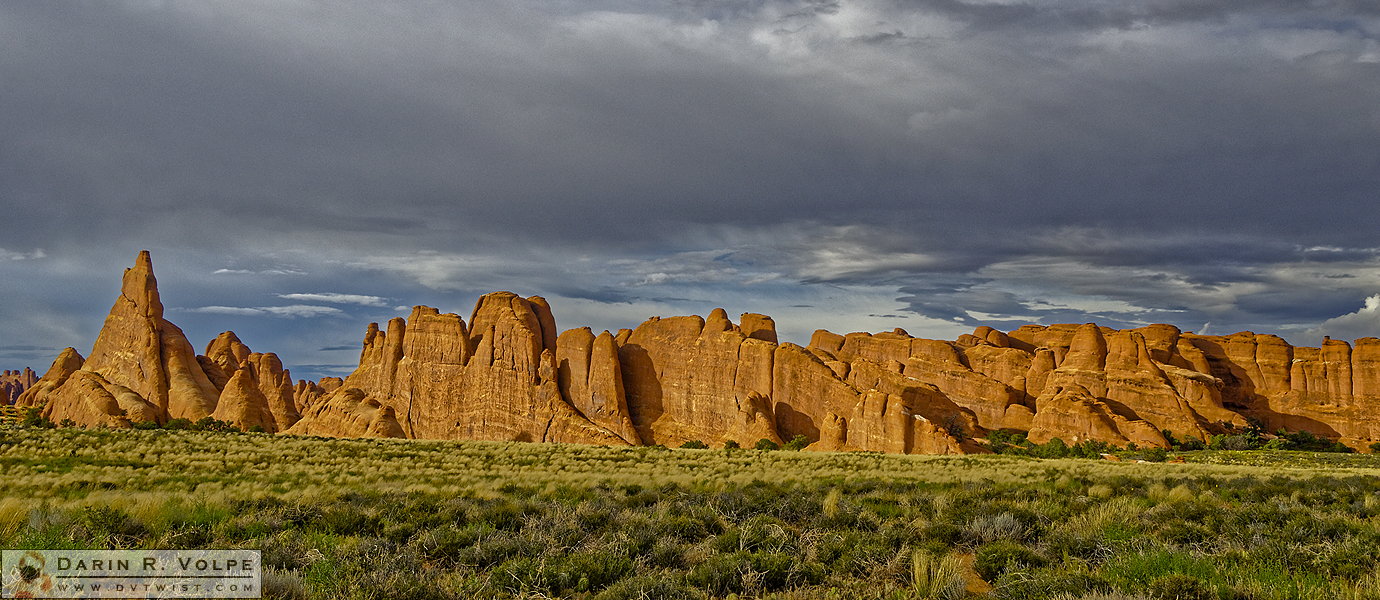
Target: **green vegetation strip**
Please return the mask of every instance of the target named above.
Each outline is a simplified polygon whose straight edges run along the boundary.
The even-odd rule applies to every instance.
[[[40,429],[0,429],[0,544],[7,548],[257,548],[264,551],[268,598],[777,598],[1033,598],[1038,599],[1199,598],[1380,598],[1380,463],[1372,455],[1213,451],[1185,452],[1186,463],[1143,463],[1005,456],[895,456],[863,453],[827,454],[785,450],[625,448],[511,443],[325,439],[200,431]]]

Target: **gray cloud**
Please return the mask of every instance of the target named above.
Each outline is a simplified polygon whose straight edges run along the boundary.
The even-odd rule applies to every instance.
[[[974,325],[1064,321],[1130,325],[1151,321],[1268,331],[1311,344],[1323,329],[1367,328],[1357,303],[1380,292],[1374,197],[1380,177],[1380,7],[1362,0],[1188,0],[969,2],[958,0],[480,2],[164,3],[7,3],[0,10],[0,203],[7,225],[0,239],[0,340],[17,345],[88,348],[136,251],[151,248],[167,306],[195,307],[173,315],[196,344],[231,326],[257,350],[278,352],[292,365],[336,365],[353,358],[335,342],[421,302],[466,315],[476,296],[497,289],[550,296],[563,326],[629,327],[649,315],[726,309],[771,313],[796,342],[816,328],[904,327],[913,333],[947,336]],[[299,307],[267,307],[266,297],[307,303]]]

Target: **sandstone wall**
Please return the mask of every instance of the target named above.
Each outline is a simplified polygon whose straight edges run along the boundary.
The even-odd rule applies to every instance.
[[[1163,431],[1202,438],[1259,423],[1267,429],[1307,430],[1364,450],[1380,436],[1380,339],[1324,340],[1319,347],[1294,347],[1275,336],[1245,332],[1224,336],[1194,335],[1164,324],[1120,331],[1091,324],[1027,325],[1007,333],[983,326],[952,341],[914,338],[902,329],[877,333],[816,331],[807,347],[779,342],[771,317],[745,312],[735,324],[721,308],[702,316],[657,317],[616,333],[579,328],[559,332],[547,301],[500,291],[479,298],[468,320],[424,306],[365,332],[358,366],[349,377],[295,382],[276,354],[251,351],[233,332],[221,333],[197,356],[179,328],[164,319],[149,255],[145,251],[124,275],[122,289],[88,357],[66,348],[42,377],[6,371],[0,379],[25,384],[16,401],[21,406],[45,405],[44,416],[88,426],[129,426],[134,422],[212,417],[269,431],[319,435],[678,445],[689,441],[750,446],[762,438],[781,443],[802,435],[811,449],[927,453],[981,451],[970,439],[996,429],[1026,430],[1031,440],[1100,440],[1120,445],[1167,446]]]

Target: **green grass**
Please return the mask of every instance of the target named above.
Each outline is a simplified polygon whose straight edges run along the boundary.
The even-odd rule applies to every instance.
[[[1214,598],[1380,598],[1380,463],[1371,456],[1275,452],[1191,452],[1182,464],[1037,459],[1017,456],[902,456],[771,451],[601,447],[512,443],[326,439],[208,432],[147,430],[0,429],[0,545],[11,548],[259,548],[272,572],[265,584],[271,598],[644,598],[904,599],[934,597],[1089,599],[1209,595]],[[952,583],[955,570],[965,584],[960,592]]]

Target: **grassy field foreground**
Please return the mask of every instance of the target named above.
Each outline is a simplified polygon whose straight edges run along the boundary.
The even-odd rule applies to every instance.
[[[627,448],[509,443],[328,439],[211,432],[0,429],[0,546],[7,548],[259,548],[272,570],[264,583],[273,598],[791,598],[994,598],[1380,599],[1380,461],[1369,455],[1325,455],[1290,452],[1186,452],[1186,464],[1037,459],[1007,456],[901,456],[778,451]]]

